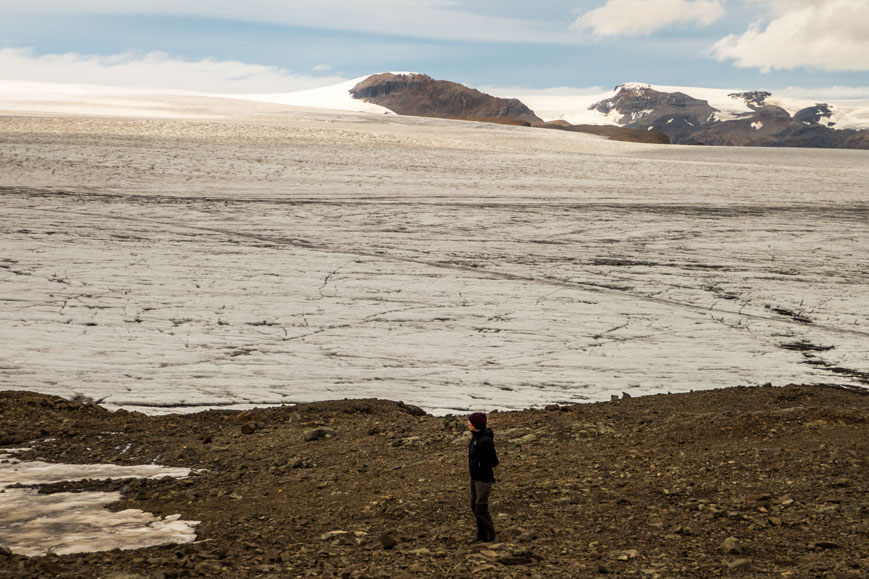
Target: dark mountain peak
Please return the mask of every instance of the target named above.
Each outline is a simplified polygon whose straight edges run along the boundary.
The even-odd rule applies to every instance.
[[[698,99],[681,92],[662,92],[637,82],[616,86],[616,96],[594,104],[589,108],[607,114],[616,113],[621,116],[617,121],[620,125],[636,129],[647,129],[649,126],[661,131],[660,125],[671,124],[677,121],[676,126],[690,127],[707,122],[718,110],[710,106],[707,101]]]
[[[652,89],[651,85],[645,83],[633,82],[619,84],[613,89],[615,93],[629,92],[637,94],[640,94],[646,91],[651,91],[658,92]]]
[[[794,121],[801,122],[807,124],[820,124],[821,118],[828,118],[832,117],[832,111],[829,105],[825,103],[818,103],[813,106],[805,108],[797,112],[794,116]],[[836,123],[828,122],[826,126],[832,127]]]
[[[404,74],[382,73],[368,77],[350,90],[351,95],[355,98],[385,107],[401,115],[405,115],[468,120],[489,120],[514,124],[526,124],[543,122],[533,111],[517,99],[506,99],[495,97],[454,82],[438,80],[424,74]]]
[[[729,97],[735,99],[743,99],[749,107],[756,110],[764,106],[766,99],[773,95],[772,93],[764,91],[752,91],[748,92],[741,92],[728,94]]]

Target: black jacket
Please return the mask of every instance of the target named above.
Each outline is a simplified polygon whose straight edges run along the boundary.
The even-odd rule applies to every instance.
[[[495,449],[492,429],[488,429],[477,431],[473,431],[471,440],[469,442],[468,452],[469,456],[469,469],[471,478],[477,481],[490,483],[495,482],[493,467],[497,466],[499,463]]]

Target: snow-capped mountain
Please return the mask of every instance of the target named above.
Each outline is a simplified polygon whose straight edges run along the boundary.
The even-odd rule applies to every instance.
[[[610,92],[596,95],[562,96],[547,94],[516,95],[546,121],[562,120],[573,123],[608,124],[639,130],[658,131],[668,136],[671,142],[685,144],[789,146],[849,148],[869,148],[869,102],[818,102],[779,97],[769,92],[658,86],[639,83],[627,83],[616,87]]]
[[[683,91],[666,92],[647,85],[630,84],[617,87],[614,95],[592,104],[589,108],[614,120],[619,126],[637,129],[655,130],[666,134],[673,143],[690,144],[790,146],[846,148],[869,148],[869,131],[839,127],[835,117],[838,107],[827,103],[807,103],[794,111],[794,103],[784,103],[776,100],[769,91],[727,92],[728,101],[718,98],[715,106],[705,99],[695,97]],[[791,104],[791,111],[784,107]]]
[[[636,134],[645,131],[664,136],[664,141],[681,144],[761,146],[780,146],[869,149],[869,107],[855,104],[802,101],[778,98],[766,91],[732,91],[700,88],[660,87],[638,83],[622,84],[607,94],[566,97],[549,95],[535,96],[514,95],[509,99],[489,95],[453,82],[436,80],[421,74],[379,74],[369,77],[349,90],[352,97],[401,114],[502,122],[518,122],[538,127],[589,132],[589,126],[612,126],[609,137],[630,140],[644,140]],[[617,131],[616,127],[634,132]]]

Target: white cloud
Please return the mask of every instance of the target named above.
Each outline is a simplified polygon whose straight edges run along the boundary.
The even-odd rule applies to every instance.
[[[454,0],[347,0],[193,0],[74,0],[29,0],[14,6],[3,6],[5,18],[12,14],[84,14],[160,15],[213,18],[231,21],[259,22],[298,27],[351,31],[442,40],[459,40],[481,42],[518,42],[569,43],[578,41],[558,22],[542,22],[530,19],[512,18],[463,10]]]
[[[724,8],[722,0],[607,0],[606,4],[585,13],[574,22],[571,28],[577,30],[590,30],[595,36],[602,37],[625,36],[644,36],[675,24],[692,24],[706,27],[723,16]]]
[[[320,87],[342,82],[344,78],[298,75],[280,68],[233,61],[221,61],[210,59],[195,61],[179,60],[161,52],[143,53],[125,53],[112,55],[52,54],[37,56],[30,50],[18,48],[0,49],[0,74],[6,79],[13,80],[87,84],[100,84],[121,87],[135,87],[219,93],[245,93],[288,92]]]
[[[765,72],[775,69],[791,69],[802,67],[831,71],[864,71],[869,69],[869,2],[861,0],[774,0],[769,5],[769,14],[766,19],[755,22],[741,35],[729,35],[715,44],[711,52],[720,60],[733,60],[737,66],[757,68]]]
[[[318,64],[311,68],[315,72],[326,72],[332,70],[332,66],[328,64]]]

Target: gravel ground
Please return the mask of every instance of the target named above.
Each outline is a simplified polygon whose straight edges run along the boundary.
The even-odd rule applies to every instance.
[[[869,400],[865,391],[819,386],[735,388],[490,414],[501,462],[492,502],[500,543],[468,545],[475,531],[467,503],[466,441],[463,416],[434,417],[405,404],[375,400],[337,401],[239,411],[209,411],[195,414],[148,416],[27,392],[0,393],[0,445],[31,448],[19,458],[71,463],[161,464],[196,469],[188,479],[90,480],[41,486],[41,492],[112,490],[123,494],[112,510],[135,509],[199,522],[196,543],[125,551],[37,557],[0,554],[0,577],[529,577],[866,577],[869,572],[868,426]]]

